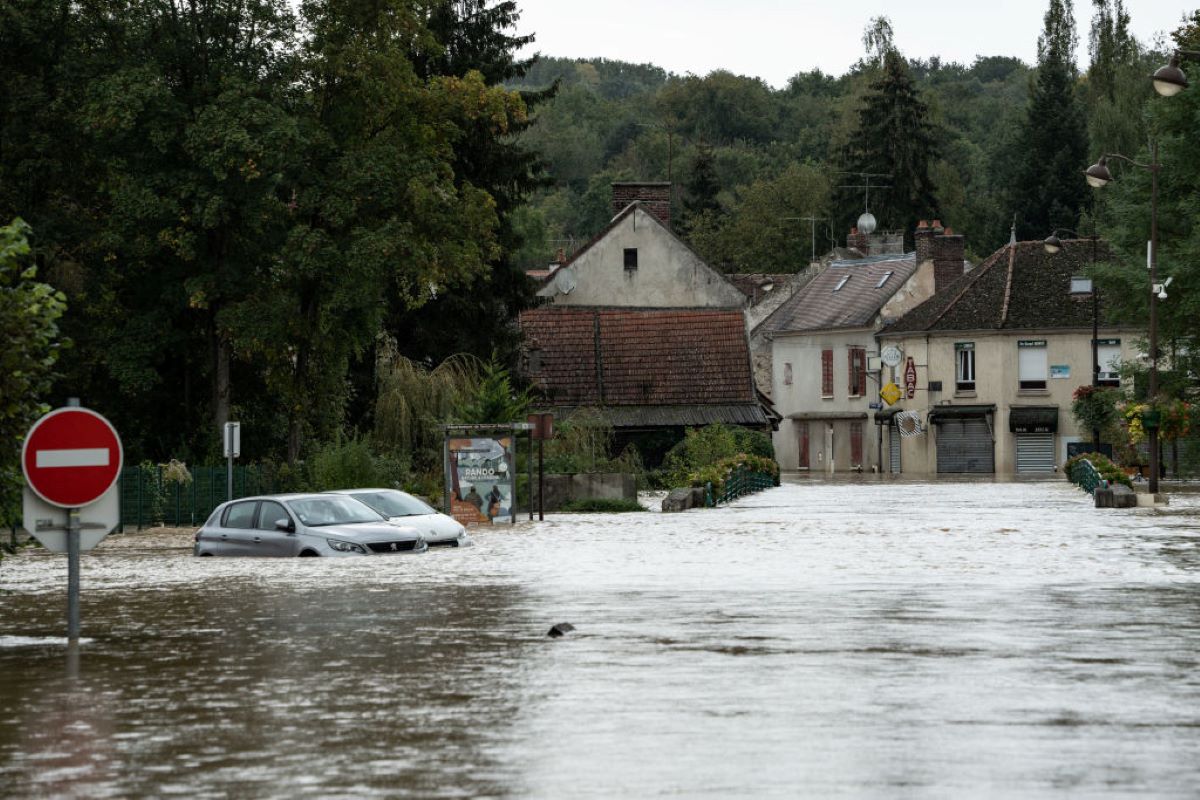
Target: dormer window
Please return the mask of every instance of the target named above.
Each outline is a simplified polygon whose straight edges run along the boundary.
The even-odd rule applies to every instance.
[[[847,275],[842,277],[834,288],[832,292],[837,292],[841,290],[847,283],[850,279],[851,275]]]
[[[886,271],[882,276],[878,282],[875,288],[879,289],[883,287],[894,273],[894,271]]]

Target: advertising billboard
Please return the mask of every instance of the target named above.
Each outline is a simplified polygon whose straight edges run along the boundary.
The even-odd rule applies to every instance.
[[[446,465],[447,494],[450,500],[450,514],[463,525],[506,523],[512,521],[515,484],[514,440],[512,436],[473,438],[451,438],[447,440]]]

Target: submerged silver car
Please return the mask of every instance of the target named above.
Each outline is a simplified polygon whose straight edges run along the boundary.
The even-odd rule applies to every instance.
[[[427,543],[417,530],[392,524],[368,506],[350,497],[328,494],[294,494],[245,498],[226,502],[217,507],[195,536],[194,556],[248,556],[301,557],[417,553],[427,551]]]
[[[394,523],[413,528],[420,532],[430,546],[466,546],[473,544],[464,526],[453,518],[436,510],[421,500],[405,492],[393,489],[355,489],[336,492],[351,497],[362,502]]]

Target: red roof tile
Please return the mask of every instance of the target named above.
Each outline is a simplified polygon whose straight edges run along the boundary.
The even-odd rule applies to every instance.
[[[521,313],[520,321],[530,353],[528,376],[549,401],[557,405],[603,405],[610,406],[755,403],[748,343],[743,315],[740,311],[699,309],[687,310],[571,308],[548,306]]]

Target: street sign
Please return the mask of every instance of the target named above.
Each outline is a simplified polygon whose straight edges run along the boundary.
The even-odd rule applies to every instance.
[[[893,344],[883,348],[881,352],[881,359],[884,365],[894,368],[900,364],[903,358],[901,349]]]
[[[881,410],[883,407],[883,403],[877,402],[869,402],[869,409],[874,410]]]
[[[123,462],[123,453],[120,439],[112,425],[100,414],[82,407],[65,407],[52,411],[34,423],[26,437],[22,449],[22,468],[28,484],[35,494],[50,505],[66,508],[78,508],[89,505],[100,498],[116,483]]]
[[[25,529],[48,550],[54,552],[68,552],[67,532],[68,510],[47,503],[26,486],[23,495],[23,521]],[[97,546],[118,525],[120,511],[119,486],[115,485],[96,501],[80,510],[80,551],[88,551]]]
[[[890,382],[881,389],[879,396],[890,406],[895,404],[902,397],[902,390],[894,382]]]
[[[905,383],[905,397],[912,400],[915,396],[917,385],[917,373],[915,363],[913,357],[908,357],[906,363],[904,375]]]
[[[227,458],[235,458],[240,457],[240,422],[226,422],[224,426],[223,449],[223,456]]]

